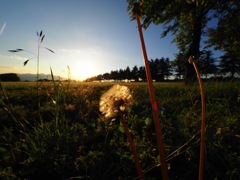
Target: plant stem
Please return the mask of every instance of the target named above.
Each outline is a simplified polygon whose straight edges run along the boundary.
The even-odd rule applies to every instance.
[[[137,22],[140,39],[142,47],[142,49],[145,65],[147,79],[149,91],[151,102],[153,113],[154,120],[155,126],[156,136],[158,147],[162,172],[162,175],[164,180],[168,180],[169,179],[168,175],[168,171],[167,167],[165,154],[164,150],[164,146],[162,132],[160,125],[160,121],[158,113],[158,104],[155,97],[154,91],[151,74],[148,62],[148,59],[145,44],[143,36],[142,29],[139,16],[140,12],[141,12],[139,3],[135,3],[134,5],[133,12],[135,15]]]
[[[39,58],[40,54],[40,51],[39,53],[40,49],[40,37],[38,38],[38,42],[37,57],[37,103],[38,105],[37,110],[38,114],[37,115],[39,119],[41,119],[40,116],[40,104],[39,89],[39,62],[40,56]]]
[[[190,56],[189,58],[189,62],[193,64],[195,70],[198,78],[199,84],[201,95],[202,110],[202,114],[201,129],[201,137],[200,148],[200,152],[199,169],[199,178],[197,179],[201,180],[203,179],[203,175],[204,159],[205,140],[205,98],[203,86],[200,74],[195,61],[193,56]]]
[[[119,111],[120,119],[125,131],[130,147],[134,158],[136,168],[137,168],[138,175],[140,180],[143,180],[144,178],[143,173],[139,160],[136,149],[135,147],[129,131],[126,124],[122,113],[120,112],[122,111]]]

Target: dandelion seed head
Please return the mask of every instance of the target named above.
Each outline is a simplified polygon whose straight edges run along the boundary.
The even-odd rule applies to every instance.
[[[99,103],[100,107],[99,110],[104,114],[106,118],[110,118],[116,116],[116,114],[120,111],[124,111],[131,106],[133,101],[132,96],[128,87],[119,85],[115,85],[111,88],[104,94],[102,96]]]

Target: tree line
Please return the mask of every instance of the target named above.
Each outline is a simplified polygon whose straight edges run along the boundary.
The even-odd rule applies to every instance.
[[[202,51],[198,60],[197,61],[198,67],[201,73],[203,78],[207,79],[210,77],[228,77],[233,78],[240,75],[240,58],[234,58],[225,54],[218,58],[214,58],[212,51],[208,50]],[[170,61],[170,59],[162,57],[163,58],[158,58],[149,60],[149,66],[151,71],[151,75],[153,80],[158,82],[172,80],[179,80],[184,79],[186,68],[184,64],[185,60],[184,54],[180,53],[175,54],[175,59]],[[139,66],[134,66],[133,68],[127,67],[125,69],[121,69],[108,72],[86,79],[85,81],[102,81],[106,80],[121,81],[146,81],[146,76],[145,67],[143,66],[137,67]]]

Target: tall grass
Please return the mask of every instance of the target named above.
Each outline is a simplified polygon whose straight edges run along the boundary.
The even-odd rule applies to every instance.
[[[42,30],[39,32],[37,32],[38,39],[37,48],[37,54],[34,54],[33,52],[19,48],[18,48],[14,50],[9,50],[9,52],[14,53],[20,52],[24,52],[24,51],[29,53],[33,55],[35,57],[31,58],[30,58],[24,61],[23,65],[25,66],[31,59],[36,58],[37,60],[37,70],[36,74],[37,76],[36,80],[37,90],[37,96],[38,112],[38,116],[40,116],[39,111],[40,107],[39,90],[40,86],[39,88],[39,79],[40,63],[40,49],[43,47],[41,46],[45,38],[45,33],[44,35]],[[52,53],[54,53],[54,51],[46,47],[44,47],[44,48]]]
[[[31,89],[36,85],[29,83],[7,83],[3,82],[0,94],[0,177],[10,177],[30,179],[44,178],[43,176],[71,179],[83,178],[88,179],[133,179],[137,177],[134,160],[130,151],[123,126],[116,120],[111,122],[103,121],[103,117],[99,111],[99,100],[102,94],[111,87],[114,83],[84,83],[44,82],[41,86],[39,93],[41,100],[41,113],[42,123],[37,120],[37,107],[31,99],[36,97],[36,89]],[[158,112],[161,119],[166,152],[166,158],[170,179],[197,179],[199,158],[201,110],[201,98],[197,84],[190,87],[183,86],[179,83],[168,84],[154,83],[156,99],[161,99],[162,105]],[[238,97],[240,82],[205,82],[204,86],[206,98],[206,110],[207,130],[205,136],[206,140],[204,178],[217,179],[221,178],[228,179],[237,179],[240,174],[239,167],[240,163],[239,144],[240,115]],[[160,178],[159,172],[161,166],[159,162],[153,119],[150,100],[148,98],[148,88],[146,83],[124,83],[131,91],[134,99],[134,103],[130,111],[124,114],[127,121],[127,125],[132,136],[139,156],[145,179],[155,179]]]

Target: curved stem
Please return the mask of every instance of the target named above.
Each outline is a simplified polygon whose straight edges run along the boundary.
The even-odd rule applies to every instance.
[[[203,178],[203,173],[204,161],[204,157],[205,141],[205,98],[203,86],[200,74],[196,64],[193,56],[190,56],[189,61],[189,62],[193,64],[195,70],[198,78],[199,84],[201,95],[202,110],[202,114],[201,129],[201,137],[200,148],[200,152],[199,169],[199,178],[197,179],[202,180]]]
[[[136,149],[135,147],[129,131],[126,124],[123,116],[121,112],[122,111],[119,111],[120,119],[125,131],[130,147],[134,158],[136,168],[137,168],[138,175],[140,180],[143,180],[144,178],[143,173],[139,160]]]

